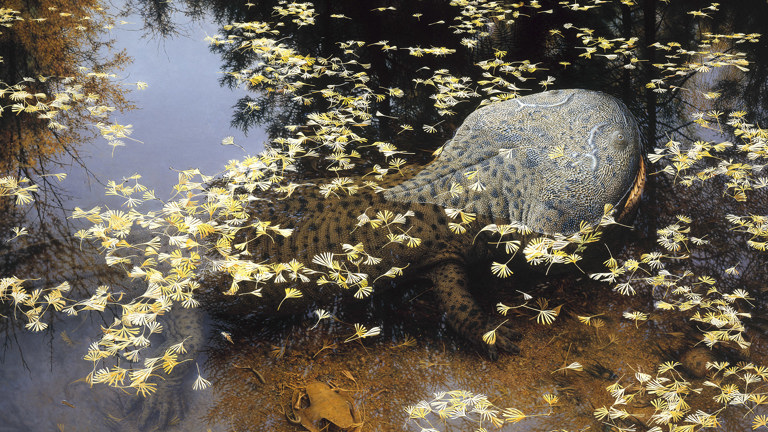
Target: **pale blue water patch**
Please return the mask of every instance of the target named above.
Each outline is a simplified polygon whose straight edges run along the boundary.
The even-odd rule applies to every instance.
[[[133,124],[132,138],[142,142],[124,139],[126,146],[113,149],[101,138],[84,146],[81,151],[87,166],[100,181],[117,180],[138,173],[142,175],[141,183],[156,190],[158,198],[168,198],[179,175],[169,168],[179,170],[198,168],[205,174],[211,175],[222,171],[228,160],[241,158],[247,154],[235,146],[221,146],[221,140],[228,136],[234,137],[234,142],[245,148],[248,154],[255,154],[262,150],[266,137],[262,130],[254,130],[248,135],[230,126],[234,103],[245,93],[243,89],[231,90],[219,85],[221,59],[217,54],[210,52],[205,36],[217,34],[217,26],[206,20],[193,21],[181,14],[177,14],[173,17],[182,33],[168,39],[144,37],[140,17],[125,18],[130,23],[112,28],[111,33],[116,40],[115,49],[125,49],[134,60],[119,76],[124,83],[146,82],[149,88],[137,91],[134,84],[128,97],[139,109],[115,115],[112,120],[123,125]],[[103,186],[88,178],[79,167],[74,167],[62,185],[74,196],[67,206],[89,208],[106,202],[114,206],[114,198],[105,198]]]
[[[0,394],[11,396],[0,397],[0,432],[42,431],[119,432],[133,432],[139,430],[136,423],[141,407],[134,412],[130,411],[138,397],[102,384],[90,386],[83,380],[91,370],[91,363],[83,360],[89,344],[98,338],[100,325],[107,325],[93,315],[84,314],[56,324],[52,339],[41,333],[21,331],[17,334],[18,338],[9,342],[2,356],[0,371]],[[229,429],[226,424],[203,424],[201,418],[207,411],[213,399],[212,388],[196,391],[192,390],[193,375],[187,374],[180,394],[175,397],[184,399],[186,408],[174,425],[161,430],[170,432],[193,431],[222,432]],[[193,356],[200,365],[203,372],[204,355]]]
[[[110,120],[123,125],[133,124],[133,138],[142,142],[124,139],[126,146],[112,149],[103,138],[85,144],[78,150],[86,166],[100,182],[117,181],[137,173],[142,175],[141,183],[156,190],[157,196],[164,199],[169,197],[178,178],[177,170],[199,168],[204,174],[213,175],[222,171],[228,160],[243,158],[247,154],[236,146],[221,146],[221,140],[229,135],[251,155],[261,151],[266,138],[262,131],[254,130],[247,137],[240,131],[230,127],[233,106],[244,90],[232,90],[219,86],[220,57],[209,51],[205,36],[216,34],[216,25],[203,21],[193,22],[180,14],[174,17],[183,34],[167,39],[142,38],[141,21],[138,17],[125,18],[131,23],[112,29],[117,49],[125,49],[135,60],[117,75],[122,83],[147,82],[147,90],[132,90],[127,96],[139,109],[114,115]],[[14,396],[0,399],[0,431],[75,430],[87,431],[136,430],[135,417],[126,417],[127,404],[132,399],[119,391],[102,386],[92,389],[82,380],[91,369],[90,363],[83,360],[89,344],[99,338],[101,321],[93,313],[89,319],[67,319],[57,322],[49,335],[20,330],[3,352],[0,364],[0,393]],[[85,173],[81,167],[73,164],[61,186],[72,198],[64,201],[67,208],[81,207],[85,209],[104,204],[116,209],[122,202],[104,195],[104,187]],[[211,389],[194,393],[189,382],[184,389],[190,399],[186,413],[204,413],[211,399]],[[190,414],[169,430],[223,430],[225,426],[201,425],[197,415]],[[198,357],[203,372],[204,357]]]

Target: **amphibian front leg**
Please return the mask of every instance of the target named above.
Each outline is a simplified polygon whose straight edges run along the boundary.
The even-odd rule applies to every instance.
[[[491,358],[496,358],[498,349],[511,353],[517,353],[520,349],[511,341],[518,335],[515,331],[505,326],[500,327],[497,331],[496,341],[494,345],[485,344],[482,340],[482,335],[493,328],[498,324],[498,320],[482,311],[468,290],[468,279],[465,265],[461,262],[453,261],[436,264],[428,274],[428,278],[432,281],[448,323],[454,330],[474,343],[484,347]]]

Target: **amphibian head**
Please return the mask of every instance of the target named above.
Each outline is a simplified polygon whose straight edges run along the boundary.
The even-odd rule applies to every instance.
[[[636,182],[640,182],[641,156],[640,135],[636,120],[622,102],[602,92],[575,89],[544,92],[489,105],[477,110],[467,117],[454,136],[444,147],[439,157],[414,178],[384,192],[388,199],[404,202],[437,204],[446,207],[460,208],[494,220],[517,221],[540,233],[556,233],[569,234],[578,231],[580,222],[598,223],[603,213],[604,204],[619,204]],[[451,195],[450,190],[456,191],[456,184],[464,187],[461,193]]]

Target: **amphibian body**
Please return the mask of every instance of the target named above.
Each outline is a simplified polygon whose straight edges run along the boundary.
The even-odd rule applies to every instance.
[[[634,117],[620,101],[602,93],[583,90],[558,90],[531,95],[482,107],[468,117],[435,160],[414,177],[384,191],[361,189],[350,195],[342,192],[323,197],[322,188],[312,188],[285,199],[255,201],[248,210],[253,223],[240,229],[234,243],[246,246],[241,255],[255,262],[271,264],[269,274],[243,276],[223,274],[203,280],[201,286],[220,285],[220,291],[257,294],[239,296],[244,299],[252,299],[257,313],[303,313],[325,307],[338,294],[363,298],[390,276],[402,272],[402,278],[425,278],[431,281],[448,324],[469,341],[482,345],[482,335],[499,322],[490,320],[491,311],[483,311],[469,292],[468,268],[492,242],[474,241],[474,233],[491,224],[527,226],[532,236],[557,233],[569,235],[579,231],[582,220],[593,225],[600,221],[605,204],[616,205],[618,221],[631,214],[639,199],[645,180],[638,127]],[[201,316],[182,309],[170,321],[165,332],[171,341],[185,340],[191,351],[202,345]],[[155,416],[166,420],[181,411],[173,392],[181,379],[173,375],[149,401],[139,420],[142,425]],[[497,332],[495,345],[483,345],[493,357],[498,349],[514,353],[513,330],[502,326]],[[294,231],[288,238],[258,235],[254,226],[266,221]],[[477,216],[465,234],[453,232],[450,225],[459,210]]]
[[[244,283],[240,288],[262,294],[254,301],[266,305],[262,311],[302,312],[311,306],[320,307],[345,287],[354,297],[363,297],[386,276],[402,270],[405,277],[430,278],[450,326],[471,341],[480,343],[481,335],[487,331],[489,314],[480,309],[468,291],[467,267],[478,253],[471,235],[459,235],[449,230],[450,216],[458,210],[476,215],[475,232],[487,224],[522,224],[536,234],[572,234],[578,231],[582,221],[595,225],[601,220],[605,203],[618,206],[619,219],[627,215],[636,204],[645,180],[637,122],[619,100],[599,92],[580,90],[559,90],[530,95],[483,107],[470,115],[444,147],[437,159],[412,178],[384,191],[359,191],[351,195],[322,197],[318,191],[272,202],[259,202],[250,209],[254,218],[295,229],[290,237],[277,239],[246,234],[247,250],[255,262],[284,263],[283,267],[273,267],[285,282]],[[517,351],[507,331],[501,329],[493,350]],[[286,296],[286,287],[301,290],[301,297]]]

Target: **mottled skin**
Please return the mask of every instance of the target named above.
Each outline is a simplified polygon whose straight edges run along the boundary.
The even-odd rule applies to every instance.
[[[293,257],[314,269],[323,269],[311,263],[313,256],[328,251],[341,254],[343,243],[354,245],[362,243],[369,254],[382,259],[381,263],[368,266],[361,264],[359,268],[347,263],[349,270],[368,274],[370,282],[393,266],[406,267],[404,278],[426,278],[432,281],[436,293],[445,310],[448,323],[461,334],[476,342],[480,342],[480,335],[486,331],[488,316],[479,309],[467,290],[466,267],[471,260],[473,246],[471,237],[450,232],[444,208],[433,204],[406,204],[387,200],[384,195],[366,191],[350,196],[326,199],[311,195],[270,204],[268,210],[262,205],[256,205],[259,217],[296,230],[290,237],[270,239],[264,238],[254,241],[249,247],[255,261],[287,262]],[[299,287],[304,297],[286,300],[280,307],[280,313],[301,313],[316,307],[325,307],[340,290],[332,285],[318,286],[313,282],[302,284],[291,282],[262,285],[262,297],[252,299],[253,304],[263,305],[263,313],[276,313],[278,304],[283,300],[285,287]],[[387,209],[396,214],[412,211],[415,216],[407,217],[407,223],[391,227],[393,233],[404,231],[422,240],[420,247],[412,248],[396,243],[388,243],[386,227],[374,229],[368,226],[355,228],[358,218],[365,210],[372,219],[377,211]],[[515,351],[514,345],[503,336],[498,344],[504,349]],[[341,294],[351,299],[356,289]],[[374,290],[388,285],[376,283]],[[336,257],[341,263],[347,260],[343,257]]]
[[[380,264],[369,266],[361,265],[357,271],[368,274],[370,282],[391,267],[408,265],[405,277],[430,278],[451,327],[469,340],[480,344],[482,334],[489,330],[489,314],[480,310],[468,291],[467,266],[483,256],[468,236],[450,233],[445,208],[460,208],[478,215],[477,228],[489,223],[506,224],[513,220],[525,224],[535,232],[571,234],[577,231],[581,220],[596,224],[602,216],[604,204],[623,205],[634,186],[644,182],[644,171],[639,175],[641,164],[640,136],[634,117],[621,102],[603,93],[583,90],[562,90],[541,93],[487,106],[472,113],[444,147],[439,157],[414,177],[380,193],[362,192],[349,196],[324,198],[310,192],[275,203],[257,203],[252,210],[255,217],[295,229],[291,237],[280,239],[263,238],[250,243],[248,249],[256,261],[286,262],[294,258],[313,268],[312,257],[323,252],[342,253],[342,244],[364,244],[366,253],[383,259]],[[263,298],[256,299],[269,314],[283,298],[286,286],[302,288],[303,298],[286,300],[280,308],[289,311],[305,311],[310,302],[320,307],[338,290],[331,286],[319,287],[313,282],[298,285],[294,282],[263,285]],[[386,228],[355,227],[363,212],[373,219],[376,212],[385,208],[397,213],[414,212],[405,225],[393,225],[392,233],[405,232],[422,240],[422,246],[414,248],[388,242]],[[495,346],[487,346],[493,356],[496,348],[513,352],[517,349],[508,337],[511,332],[501,330]],[[448,193],[452,183],[461,184],[465,191],[454,197]],[[484,186],[484,190],[472,190],[470,185],[478,181]],[[478,171],[471,181],[465,174]],[[630,208],[641,191],[636,189]]]
[[[638,127],[632,115],[621,102],[603,93],[581,90],[560,90],[541,93],[487,106],[470,115],[443,149],[439,157],[414,177],[382,192],[360,191],[353,195],[321,197],[315,188],[297,191],[293,197],[274,201],[256,201],[249,210],[255,218],[295,230],[289,238],[257,237],[243,229],[235,242],[249,239],[248,250],[255,262],[286,263],[294,258],[312,269],[323,270],[311,261],[315,255],[325,252],[342,253],[342,244],[363,244],[367,253],[383,260],[379,264],[355,266],[347,262],[349,270],[367,274],[370,282],[393,266],[406,267],[403,278],[425,278],[431,281],[447,322],[456,332],[495,355],[497,349],[515,353],[514,331],[507,327],[500,327],[495,346],[483,345],[480,336],[498,323],[490,312],[481,310],[468,290],[467,267],[485,255],[482,241],[472,242],[472,235],[456,235],[449,230],[445,208],[460,208],[479,215],[473,232],[489,223],[521,222],[537,233],[575,233],[582,220],[592,223],[600,221],[605,203],[619,205],[621,218],[629,215],[637,203],[645,177],[641,155]],[[305,312],[328,304],[341,290],[332,285],[317,286],[315,274],[308,283],[286,282],[261,284],[263,297],[248,296],[262,313],[275,314],[287,287],[300,288],[304,297],[286,300],[280,307],[279,313]],[[366,213],[372,220],[377,211],[387,209],[395,213],[413,212],[405,224],[390,226],[391,233],[405,232],[422,240],[420,247],[412,248],[387,241],[387,228],[356,227],[359,215]],[[447,193],[453,183],[464,185],[464,192],[456,198]],[[172,327],[192,332],[198,324],[191,321]],[[241,292],[251,291],[255,286],[242,282]],[[470,190],[476,180],[483,184],[484,190]],[[340,294],[352,299],[355,289]],[[199,338],[191,338],[190,344],[199,345]],[[346,262],[345,257],[336,255],[337,261]],[[467,172],[478,171],[470,180]],[[379,281],[374,288],[386,286]]]
[[[597,223],[602,215],[604,203],[617,204],[635,181],[641,161],[640,136],[635,118],[620,101],[604,93],[582,90],[560,90],[535,94],[483,107],[470,115],[447,144],[439,158],[412,180],[384,192],[385,197],[401,202],[433,203],[446,207],[461,208],[492,219],[521,222],[539,233],[556,233],[569,234],[578,231],[580,221]],[[444,193],[454,181],[468,187],[476,179],[488,187],[481,191],[471,191],[454,197]],[[478,175],[471,181],[466,180],[465,173],[476,170]]]

